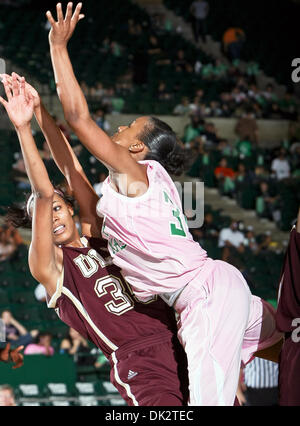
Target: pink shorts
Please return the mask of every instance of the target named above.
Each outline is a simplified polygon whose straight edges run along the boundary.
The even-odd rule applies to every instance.
[[[233,405],[237,388],[241,363],[245,364],[250,361],[256,351],[273,345],[281,339],[282,334],[276,331],[275,325],[274,310],[271,305],[257,297],[252,295],[242,274],[234,266],[222,261],[208,259],[200,277],[187,285],[180,295],[174,307],[179,315],[178,326],[178,336],[187,354],[189,377],[190,405],[212,406],[221,405]]]

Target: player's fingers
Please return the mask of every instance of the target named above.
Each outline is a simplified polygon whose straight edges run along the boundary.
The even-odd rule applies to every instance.
[[[84,19],[85,15],[84,14],[80,14],[78,20],[78,21],[82,19]]]
[[[18,73],[14,72],[12,73],[16,76],[17,80],[21,81],[20,80],[24,77],[21,77]]]
[[[25,94],[25,79],[26,78],[22,77],[19,84],[20,84],[20,94],[24,96]]]
[[[20,85],[17,79],[17,78],[13,72],[12,75],[12,88],[13,96],[18,96],[20,92]]]
[[[5,99],[0,96],[0,102],[6,109],[6,107],[8,103]]]
[[[82,7],[82,3],[78,3],[76,7],[73,15],[72,18],[73,21],[77,22],[79,19],[80,12]]]
[[[11,76],[8,74],[2,73],[4,74],[0,74],[0,80],[2,83],[3,79],[5,79],[8,81],[11,81]]]
[[[56,6],[57,13],[57,17],[58,23],[61,23],[63,20],[63,16],[62,7],[61,3],[58,3]]]
[[[12,99],[11,84],[13,83],[10,83],[4,78],[2,82],[4,87],[5,92],[7,97],[8,102],[9,101]]]
[[[72,12],[73,4],[74,3],[70,2],[67,4],[67,8],[65,18],[65,19],[63,20],[68,21],[72,18]]]
[[[47,11],[46,14],[46,16],[52,27],[54,26],[55,22],[55,21],[50,11]]]

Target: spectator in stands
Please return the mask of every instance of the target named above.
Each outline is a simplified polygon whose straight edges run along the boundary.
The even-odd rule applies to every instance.
[[[197,0],[193,1],[190,7],[190,11],[192,19],[192,25],[195,42],[198,43],[199,38],[200,36],[205,44],[206,38],[205,40],[206,32],[206,21],[209,11],[209,5],[207,1],[201,0]]]
[[[248,170],[243,162],[239,162],[241,163],[238,163],[237,169],[235,177],[236,185],[241,184],[251,185],[253,182],[253,176],[252,172]]]
[[[214,224],[214,219],[212,213],[209,212],[205,214],[203,226],[201,228],[197,229],[191,229],[191,232],[193,236],[194,240],[199,242],[204,239],[217,240],[219,235],[219,230],[215,223]]]
[[[271,102],[276,102],[278,101],[278,97],[275,93],[274,91],[274,87],[270,82],[266,87],[265,91],[262,92],[262,95],[268,102],[273,103]]]
[[[219,141],[217,148],[217,149],[220,153],[222,157],[231,156],[232,154],[232,147],[228,140],[229,139],[223,138],[222,137]]]
[[[157,90],[157,98],[160,100],[164,101],[169,100],[172,98],[172,94],[167,89],[166,84],[164,81],[160,81]]]
[[[274,158],[271,164],[271,172],[273,172],[277,180],[280,180],[285,179],[290,177],[290,165],[288,160],[286,156],[286,151],[283,147],[279,149],[278,157]]]
[[[87,84],[83,79],[80,83],[80,86],[82,90],[86,97],[87,96],[88,98],[89,94],[90,96],[91,90]]]
[[[272,232],[268,231],[263,234],[258,236],[257,240],[258,244],[257,254],[260,253],[265,253],[269,251],[272,244],[272,240],[271,233]]]
[[[236,133],[240,140],[248,139],[250,142],[256,146],[258,142],[258,127],[255,117],[254,119],[253,110],[249,108],[248,108],[244,116],[240,118],[236,125],[235,129],[235,133]]]
[[[183,116],[189,114],[190,110],[189,105],[189,101],[188,97],[184,96],[181,100],[181,103],[176,105],[173,111],[173,114],[179,116]]]
[[[105,113],[103,108],[99,108],[95,111],[94,118],[94,119],[96,123],[100,128],[106,132],[109,132],[110,128],[110,124],[108,122],[105,118]]]
[[[262,181],[259,186],[260,194],[259,192],[257,203],[256,201],[257,207],[257,212],[259,216],[267,218],[276,222],[279,222],[281,218],[280,207],[279,209],[280,195],[274,193],[270,188],[268,182]],[[261,206],[258,204],[261,203]]]
[[[234,255],[236,251],[240,253],[244,252],[244,240],[245,238],[243,233],[238,230],[238,223],[236,220],[232,220],[228,228],[223,228],[220,232],[219,237],[218,246],[223,249],[222,254],[222,260],[227,261],[230,255]]]
[[[244,31],[240,28],[233,27],[229,27],[225,32],[223,36],[223,47],[225,52],[230,60],[233,61],[241,58],[241,53],[245,40],[245,35]]]
[[[223,114],[222,108],[220,106],[219,102],[215,101],[211,101],[209,104],[209,105],[206,110],[206,115],[210,117],[221,117]]]
[[[95,368],[99,369],[103,367],[103,366],[108,364],[108,361],[104,354],[99,350],[97,352],[97,357],[96,361],[94,365]]]
[[[106,92],[104,88],[102,83],[97,81],[95,85],[95,86],[90,89],[90,95],[98,100],[101,100],[103,96],[104,96]],[[83,89],[82,89],[83,91],[85,90]]]
[[[6,337],[6,341],[11,343],[14,347],[22,345],[26,346],[30,343],[32,343],[34,339],[38,334],[38,330],[31,330],[29,333],[26,328],[17,321],[9,310],[4,310],[1,315],[1,318],[5,325]]]
[[[43,355],[50,356],[54,355],[54,349],[51,345],[52,336],[51,333],[45,332],[41,333],[39,333],[36,343],[31,343],[25,348],[24,353],[26,355]]]
[[[15,406],[17,405],[15,399],[14,391],[12,387],[13,386],[11,386],[7,384],[3,384],[1,385],[0,386],[0,406]]]
[[[83,337],[74,329],[70,327],[67,335],[62,341],[60,347],[60,353],[67,353],[70,355],[74,356],[74,359],[77,365],[91,365],[95,362],[90,355],[90,349],[87,340]]]
[[[279,100],[279,107],[282,113],[283,118],[289,120],[296,120],[297,118],[297,105],[295,100],[291,92],[287,91],[282,99]]]
[[[254,231],[252,226],[248,226],[246,229],[245,234],[245,238],[243,244],[247,247],[255,254],[256,254],[258,250],[258,245],[255,236]]]
[[[13,172],[13,180],[16,182],[17,188],[26,191],[31,189],[31,186],[26,173],[25,165],[23,157],[21,152],[16,152],[14,155],[16,161],[15,162],[12,166]]]
[[[220,140],[220,139],[218,136],[216,127],[215,127],[214,123],[210,122],[206,122],[204,125],[204,130],[203,128],[202,134],[206,139],[206,143],[212,146],[217,146]]]
[[[193,116],[205,117],[205,105],[201,103],[201,99],[199,96],[195,96],[189,106],[190,114]],[[204,109],[203,107],[204,105]]]
[[[238,154],[239,158],[242,159],[249,157],[251,157],[253,153],[253,147],[252,142],[247,138],[245,138],[241,140],[238,140],[235,146],[236,149]]]
[[[248,363],[244,369],[244,383],[243,390],[245,398],[245,406],[277,406],[279,397],[278,388],[278,363],[255,357],[250,363]]]
[[[187,70],[188,62],[185,56],[185,53],[183,49],[179,49],[176,54],[176,59],[175,57],[174,63],[175,67],[182,72],[184,72]]]
[[[189,146],[190,142],[201,134],[204,127],[204,120],[203,120],[197,115],[192,114],[190,118],[190,123],[185,126],[184,129],[183,142]]]
[[[215,178],[217,179],[218,183],[219,190],[224,194],[232,194],[235,188],[234,180],[235,178],[235,171],[230,167],[228,167],[227,160],[224,156],[220,161],[219,165],[214,171]]]

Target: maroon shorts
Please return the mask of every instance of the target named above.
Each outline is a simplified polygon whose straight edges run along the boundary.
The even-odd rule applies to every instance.
[[[175,336],[171,341],[169,333],[168,336],[164,335],[144,339],[143,343],[139,342],[138,348],[135,343],[120,348],[112,354],[110,361],[112,367],[111,372],[111,381],[129,406],[183,406],[187,405],[188,397],[188,385],[187,362],[185,353],[183,349]]]
[[[293,341],[291,337],[288,337],[285,341],[282,348],[280,356],[279,369],[279,405],[284,406],[300,406],[300,342],[297,343]]]

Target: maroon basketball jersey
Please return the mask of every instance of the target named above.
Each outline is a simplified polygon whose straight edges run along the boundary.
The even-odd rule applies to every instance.
[[[120,348],[129,347],[133,349],[142,347],[145,342],[156,341],[159,336],[171,340],[176,332],[176,323],[173,310],[156,296],[143,303],[137,300],[121,274],[120,269],[111,262],[103,240],[95,238],[82,238],[82,241],[86,246],[89,240],[89,247],[76,248],[72,247],[63,247],[63,277],[57,286],[57,290],[48,303],[48,307],[57,308],[57,312],[61,320],[71,327],[77,330],[81,335],[90,340],[108,357]]]
[[[276,314],[276,325],[279,330],[287,333],[292,332],[296,325],[293,321],[300,318],[300,235],[294,227],[290,234],[290,241],[285,255],[280,282],[277,313]]]

